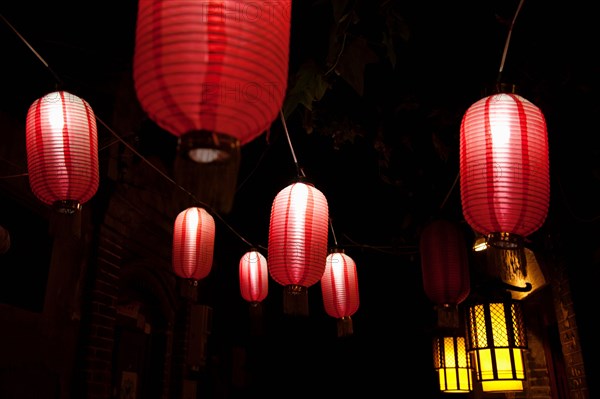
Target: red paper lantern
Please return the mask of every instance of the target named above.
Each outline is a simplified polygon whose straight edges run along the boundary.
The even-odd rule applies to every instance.
[[[252,304],[262,302],[266,297],[268,293],[268,268],[266,258],[259,252],[255,250],[250,250],[243,255],[239,263],[239,279],[241,296],[248,302]]]
[[[234,137],[240,145],[244,145],[266,131],[277,116],[282,105],[287,86],[291,16],[291,0],[272,2],[249,2],[240,0],[200,1],[160,0],[139,0],[133,64],[133,73],[136,93],[143,109],[155,123],[165,130],[187,142],[184,147],[189,148],[207,140],[231,142],[226,137]]]
[[[338,332],[338,336],[343,336],[353,334],[352,318],[350,317],[358,310],[359,304],[359,294],[357,272],[354,260],[339,249],[334,249],[327,257],[325,270],[320,281],[324,308],[328,315],[337,319]]]
[[[474,103],[467,111],[463,117],[460,130],[460,184],[463,213],[466,220],[476,232],[492,237],[492,243],[509,246],[539,229],[546,219],[549,203],[549,160],[547,131],[545,119],[540,109],[526,99],[516,94],[508,93],[501,93],[488,96]]]
[[[191,207],[179,213],[175,221],[174,226],[172,254],[173,270],[180,277],[196,281],[206,277],[212,268],[214,247],[215,231],[215,224],[214,219],[205,209],[197,207]]]
[[[468,297],[470,290],[470,279],[467,248],[463,233],[457,224],[448,220],[438,219],[428,223],[422,231],[419,243],[423,284],[424,290],[429,299],[439,307],[455,308]]]
[[[278,193],[272,205],[268,241],[268,267],[271,277],[279,284],[285,287],[284,300],[284,313],[304,315],[308,313],[307,288],[318,282],[321,278],[325,270],[327,254],[328,224],[328,205],[325,196],[311,184],[302,182],[296,182],[286,187]]]
[[[57,91],[48,94],[34,101],[28,111],[26,121],[26,145],[29,180],[31,188],[35,196],[44,203],[52,205],[60,212],[71,213],[93,197],[97,191],[99,183],[99,172],[97,130],[95,115],[91,107],[85,100],[65,91]]]

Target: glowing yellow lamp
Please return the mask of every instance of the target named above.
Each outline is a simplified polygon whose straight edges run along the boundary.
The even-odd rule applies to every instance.
[[[481,382],[482,390],[488,392],[522,391],[525,378],[525,371],[523,355],[523,350],[527,349],[526,335],[523,320],[521,307],[518,301],[511,300],[506,302],[484,303],[474,304],[468,307],[468,350],[473,354],[473,364],[476,371],[477,379]]]
[[[434,337],[433,344],[434,362],[434,366],[438,374],[440,391],[447,393],[467,393],[472,391],[472,370],[466,348],[466,341],[464,337],[452,335],[443,335],[445,336]]]

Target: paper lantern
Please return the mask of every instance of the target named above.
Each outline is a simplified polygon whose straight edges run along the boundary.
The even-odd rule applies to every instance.
[[[477,379],[481,382],[482,390],[488,392],[522,391],[525,378],[525,369],[523,351],[527,349],[527,340],[520,302],[512,300],[497,302],[477,302],[469,305],[467,312],[467,329],[468,351],[472,353]]]
[[[487,236],[492,245],[511,247],[520,245],[520,241],[540,228],[545,221],[549,205],[549,159],[547,130],[544,116],[540,109],[525,98],[513,93],[499,93],[482,98],[471,106],[463,116],[460,131],[460,182],[462,206],[465,219],[476,232]]]
[[[257,304],[263,301],[266,297],[268,293],[268,271],[267,260],[261,253],[253,249],[244,254],[241,258],[239,264],[239,277],[240,291],[242,298],[251,304]]]
[[[327,200],[321,191],[315,188],[312,184],[304,182],[295,182],[280,191],[275,198],[271,210],[268,243],[268,269],[271,276],[276,282],[284,287],[284,314],[308,315],[308,304],[307,289],[319,281],[325,270],[327,254],[328,224],[329,220]]]
[[[345,336],[353,334],[353,324],[351,316],[358,310],[359,304],[359,294],[357,273],[355,261],[340,249],[335,249],[327,256],[325,269],[320,282],[323,302],[325,311],[328,315],[337,319],[338,336]]]
[[[162,0],[139,0],[133,62],[133,73],[135,89],[142,108],[157,125],[180,139],[180,148],[199,162],[209,162],[223,157],[223,153],[249,142],[267,130],[279,113],[287,87],[291,17],[291,0],[272,2],[249,2],[240,0],[202,1]]]
[[[239,263],[239,277],[240,291],[242,298],[248,302],[249,309],[250,335],[262,335],[264,330],[263,315],[263,300],[268,296],[268,268],[266,258],[259,252],[255,249],[251,249],[242,256]]]
[[[172,264],[174,273],[182,278],[191,280],[195,282],[208,276],[212,268],[214,248],[215,230],[215,225],[214,218],[205,209],[198,207],[190,207],[178,214],[174,224],[172,255]]]
[[[26,144],[29,181],[33,194],[44,203],[53,206],[61,213],[73,213],[94,196],[97,191],[99,183],[99,171],[97,129],[95,115],[90,105],[84,100],[66,91],[54,91],[34,101],[29,108],[26,119]]]
[[[455,307],[466,299],[470,292],[470,277],[467,248],[463,233],[458,224],[445,219],[438,219],[428,223],[422,231],[419,244],[424,291],[430,300],[438,307]]]
[[[467,393],[472,391],[472,373],[473,373],[470,362],[465,337],[454,334],[442,334],[433,338],[434,367],[438,376],[440,391],[447,393]]]

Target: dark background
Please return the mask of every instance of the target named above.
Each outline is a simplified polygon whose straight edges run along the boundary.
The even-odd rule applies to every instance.
[[[458,140],[460,117],[497,78],[510,24],[519,5],[517,1],[334,1],[294,2],[290,62],[290,89],[314,96],[315,90],[294,80],[314,64],[328,86],[309,111],[306,107],[288,99],[286,105],[295,110],[287,116],[288,131],[298,160],[308,178],[327,196],[337,243],[357,262],[361,302],[354,319],[354,336],[337,339],[335,321],[323,313],[319,285],[309,288],[310,316],[303,320],[289,319],[281,313],[281,288],[272,282],[264,307],[266,336],[253,338],[248,332],[248,310],[237,285],[237,262],[248,246],[219,223],[214,266],[201,295],[216,310],[212,343],[217,353],[225,348],[247,345],[257,381],[253,386],[297,386],[298,395],[320,388],[339,393],[352,393],[356,386],[369,387],[371,394],[387,394],[391,385],[401,392],[414,381],[431,383],[420,387],[436,392],[430,353],[430,334],[434,326],[433,306],[424,294],[417,247],[420,230],[433,217],[443,216],[462,222],[458,181]],[[598,276],[598,238],[600,155],[597,115],[599,110],[598,20],[589,3],[578,1],[558,3],[533,0],[524,2],[513,30],[502,77],[504,81],[518,85],[520,93],[540,107],[547,118],[551,156],[551,205],[546,225],[530,238],[532,247],[568,257],[574,297],[580,308],[599,304],[593,289]],[[24,120],[28,107],[37,98],[56,87],[56,75],[68,90],[89,101],[98,116],[109,121],[114,112],[114,92],[131,70],[135,22],[136,2],[55,1],[38,4],[19,2],[4,3],[0,10],[7,22],[0,31],[2,51],[0,66],[4,80],[0,106],[17,120]],[[270,207],[275,195],[297,176],[282,122],[275,119],[271,131],[244,147],[233,209],[222,217],[230,226],[258,247],[266,248]],[[37,310],[46,271],[40,270],[24,275],[24,267],[11,262],[1,285],[3,302]],[[138,131],[116,133],[136,136],[144,156],[173,157],[175,140],[145,120]],[[15,226],[19,206],[3,199],[0,223]],[[582,311],[577,313],[583,342],[591,342],[592,329],[589,314]],[[27,171],[24,157],[22,165],[5,165],[6,175]],[[99,126],[100,145],[115,142],[111,134]],[[40,245],[34,256],[44,257],[46,240],[30,235]],[[341,54],[336,73],[324,74]],[[15,34],[14,29],[36,50],[37,55]],[[47,227],[27,224],[35,232]],[[346,48],[339,50],[345,33]],[[16,286],[18,294],[7,294]]]

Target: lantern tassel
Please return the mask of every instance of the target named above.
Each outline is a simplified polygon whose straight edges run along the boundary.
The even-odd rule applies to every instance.
[[[250,333],[254,336],[262,336],[264,332],[263,317],[263,307],[261,302],[251,302],[249,305]]]
[[[309,312],[308,299],[308,292],[307,287],[302,286],[298,285],[289,285],[284,288],[283,303],[283,312],[288,315],[308,316]]]
[[[353,322],[351,316],[345,316],[347,317],[342,317],[337,319],[337,333],[338,337],[343,337],[353,335]]]
[[[448,328],[457,329],[460,327],[460,323],[458,310],[458,306],[436,306],[437,320],[437,326],[440,328]]]

